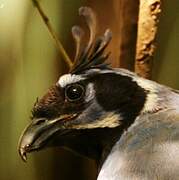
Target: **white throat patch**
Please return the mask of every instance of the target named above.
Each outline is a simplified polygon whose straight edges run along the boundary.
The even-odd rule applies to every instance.
[[[61,76],[58,81],[57,83],[63,88],[64,87],[65,87],[70,84],[75,83],[79,81],[86,79],[80,75],[68,74],[64,74],[66,75]]]

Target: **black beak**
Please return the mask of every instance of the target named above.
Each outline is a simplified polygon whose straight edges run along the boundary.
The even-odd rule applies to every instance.
[[[62,135],[63,134],[67,131],[69,131],[65,128],[64,123],[65,121],[70,120],[76,117],[76,114],[72,114],[74,115],[64,115],[58,118],[52,120],[48,120],[44,118],[41,118],[32,120],[32,123],[26,128],[25,129],[22,134],[19,141],[18,150],[22,160],[26,162],[27,158],[26,154],[33,151],[38,150],[44,147],[47,143],[50,138],[57,132],[59,132],[58,134]]]

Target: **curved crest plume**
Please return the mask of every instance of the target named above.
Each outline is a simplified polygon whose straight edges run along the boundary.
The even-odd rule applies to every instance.
[[[84,32],[80,27],[76,25],[72,27],[72,34],[76,44],[76,53],[73,65],[71,71],[71,73],[79,73],[85,70],[92,68],[107,68],[107,64],[105,62],[109,55],[109,52],[108,54],[104,54],[105,49],[109,43],[112,37],[112,32],[108,29],[106,30],[103,36],[99,37],[96,38],[96,27],[97,25],[96,16],[92,9],[88,7],[80,7],[79,10],[79,15],[85,16],[84,17],[89,29],[89,40],[87,44],[87,45],[82,46],[82,37],[84,33]]]

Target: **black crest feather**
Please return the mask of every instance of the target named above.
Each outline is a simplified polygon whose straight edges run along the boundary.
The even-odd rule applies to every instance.
[[[112,33],[108,28],[102,36],[96,38],[96,28],[97,24],[96,20],[96,16],[92,9],[88,7],[82,7],[80,8],[79,9],[79,15],[80,15],[84,16],[89,29],[89,40],[87,44],[83,47],[81,47],[81,40],[84,33],[82,29],[78,26],[76,26],[76,25],[72,27],[72,34],[76,44],[76,53],[73,66],[70,72],[76,74],[77,74],[85,70],[93,68],[99,68],[103,69],[108,68],[108,64],[105,63],[105,61],[108,57],[110,53],[106,54],[104,52],[105,49],[109,43],[112,37]]]

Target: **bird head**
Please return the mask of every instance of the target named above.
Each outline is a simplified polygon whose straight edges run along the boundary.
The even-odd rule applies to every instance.
[[[32,120],[22,134],[19,143],[19,152],[24,161],[26,158],[26,153],[52,146],[64,146],[88,157],[96,159],[100,158],[104,152],[104,150],[110,150],[111,145],[113,145],[120,136],[122,132],[130,126],[138,115],[139,115],[144,107],[146,96],[146,90],[140,86],[138,82],[134,79],[135,75],[126,70],[120,69],[112,69],[105,62],[109,54],[106,55],[104,51],[111,39],[111,34],[110,30],[106,30],[103,36],[96,38],[94,33],[96,24],[94,14],[90,8],[82,7],[79,11],[81,15],[84,15],[90,30],[90,36],[89,41],[85,47],[80,47],[82,31],[80,27],[76,26],[72,27],[72,33],[77,45],[77,52],[75,58],[75,62],[69,73],[61,76],[57,82],[50,88],[44,96],[35,103],[32,112]]]

